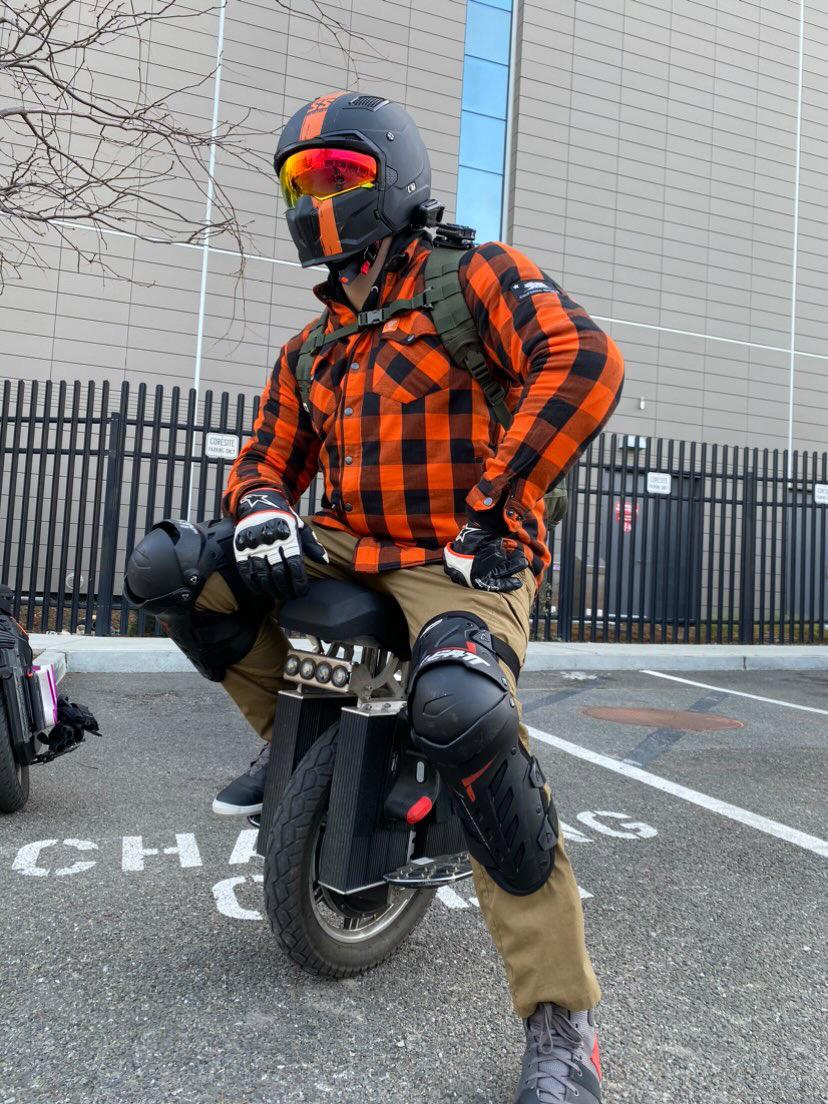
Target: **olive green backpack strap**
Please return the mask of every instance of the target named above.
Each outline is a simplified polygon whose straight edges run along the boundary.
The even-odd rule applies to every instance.
[[[505,430],[511,426],[513,417],[505,402],[505,392],[494,379],[484,353],[478,329],[464,296],[459,277],[459,265],[465,253],[455,249],[435,247],[427,259],[425,270],[425,282],[432,318],[439,337],[454,363],[468,371],[481,386],[492,414]],[[562,482],[545,496],[545,512],[547,528],[551,528],[562,520],[567,510],[567,490]]]
[[[545,521],[547,529],[551,529],[563,519],[567,511],[568,503],[568,494],[565,483],[561,482],[544,496],[545,510]]]
[[[317,354],[324,344],[324,337],[328,314],[327,308],[322,313],[311,328],[299,351],[295,374],[303,404],[307,406],[310,389],[312,368]]]
[[[505,392],[494,379],[483,351],[480,336],[462,290],[458,272],[460,263],[465,253],[455,249],[434,248],[428,257],[425,268],[425,285],[432,318],[439,337],[454,363],[469,372],[481,387],[493,416],[504,429],[509,429],[513,419],[505,401]]]

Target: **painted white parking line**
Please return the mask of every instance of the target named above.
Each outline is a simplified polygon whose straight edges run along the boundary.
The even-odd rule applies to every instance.
[[[655,677],[699,688],[716,691],[733,696],[738,696],[784,707],[825,716],[828,716],[828,710],[817,708],[759,695],[704,683],[653,670],[642,670],[642,673]]]
[[[468,902],[450,886],[446,885],[438,888],[437,895],[444,905],[450,909],[466,909],[470,907]]]
[[[816,837],[669,780],[632,765],[527,725],[529,734],[533,739],[571,755],[661,791],[824,857],[828,857],[828,841]]]

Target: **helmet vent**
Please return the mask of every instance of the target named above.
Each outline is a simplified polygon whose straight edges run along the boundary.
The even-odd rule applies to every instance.
[[[353,108],[360,108],[373,111],[386,104],[390,101],[381,97],[366,95],[359,95],[352,99],[347,106]]]

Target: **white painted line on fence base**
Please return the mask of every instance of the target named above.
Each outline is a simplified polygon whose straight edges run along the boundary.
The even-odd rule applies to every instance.
[[[828,841],[816,837],[669,780],[624,762],[553,735],[537,728],[527,726],[529,734],[533,739],[573,756],[634,780],[772,836],[824,857],[828,857]]]
[[[777,699],[704,683],[661,672],[646,669],[641,672],[650,676],[709,690],[713,690],[733,696],[737,696],[819,715],[828,716],[828,710],[812,707]]]

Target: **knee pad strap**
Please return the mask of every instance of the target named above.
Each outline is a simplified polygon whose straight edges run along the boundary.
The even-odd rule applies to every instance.
[[[221,682],[226,676],[227,668],[239,662],[251,650],[260,630],[263,617],[241,609],[226,614],[190,608],[172,608],[156,614],[163,629],[206,679]]]

